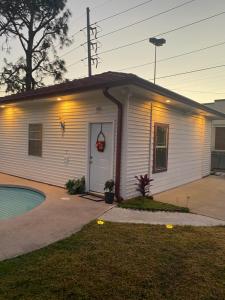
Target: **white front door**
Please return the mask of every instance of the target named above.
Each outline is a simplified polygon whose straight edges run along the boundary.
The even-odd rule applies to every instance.
[[[96,124],[91,124],[90,132],[91,136],[90,141],[90,173],[89,171],[90,176],[89,183],[90,187],[90,191],[101,193],[105,192],[104,191],[104,185],[106,181],[112,179],[113,157],[113,123],[98,123]],[[99,152],[97,149],[96,144],[98,136],[101,131],[101,128],[105,138],[105,148],[103,152]],[[102,140],[102,137],[99,138]]]

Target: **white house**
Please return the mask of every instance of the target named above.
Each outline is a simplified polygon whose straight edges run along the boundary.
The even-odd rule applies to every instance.
[[[64,187],[66,180],[85,176],[87,184],[87,191],[93,191],[102,193],[105,181],[114,177],[116,184],[116,196],[127,199],[137,195],[134,176],[147,174],[154,179],[152,192],[157,193],[201,178],[210,174],[211,154],[211,121],[218,119],[225,119],[225,115],[182,96],[130,74],[110,72],[98,75],[32,91],[0,98],[0,172],[37,181]]]

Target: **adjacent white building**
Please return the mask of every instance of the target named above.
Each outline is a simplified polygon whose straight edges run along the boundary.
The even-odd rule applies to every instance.
[[[221,119],[222,120],[214,120],[212,123],[212,150],[215,151],[224,151],[225,153],[225,120]],[[223,113],[225,113],[225,99],[220,99],[222,100],[215,100],[214,102],[205,104],[208,107]]]
[[[210,174],[211,166],[211,135],[212,121],[219,119],[225,119],[225,115],[182,96],[130,74],[109,72],[103,74],[29,92],[0,98],[0,172],[63,187],[68,179],[85,176],[87,184],[87,190],[102,193],[105,181],[112,178],[116,180],[116,195],[125,199],[137,196],[135,176],[147,174],[154,179],[152,193],[158,193],[183,184],[199,179]]]
[[[212,152],[212,168],[218,170],[225,170],[225,119],[220,119],[222,120],[214,120],[212,123],[212,138],[211,142]],[[225,113],[225,99],[222,99],[218,100],[213,101],[215,102],[205,104],[206,106],[219,112]]]

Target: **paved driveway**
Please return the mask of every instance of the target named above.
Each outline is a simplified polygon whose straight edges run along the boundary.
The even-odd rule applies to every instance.
[[[190,208],[192,212],[211,217],[223,220],[225,220],[225,176],[209,176],[209,177],[196,181],[168,191],[160,194],[154,195],[156,200],[173,204],[181,206],[185,206]]]
[[[97,203],[75,196],[69,196],[64,189],[18,178],[6,175],[0,173],[0,184],[8,184],[25,186],[37,189],[45,193],[47,199],[41,205],[21,216],[6,220],[0,220],[0,260],[2,260],[20,255],[40,248],[67,237],[81,229],[86,224],[102,215],[105,212],[112,207],[103,202]]]

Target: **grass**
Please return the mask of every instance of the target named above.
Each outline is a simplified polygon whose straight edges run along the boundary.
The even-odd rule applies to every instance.
[[[138,197],[123,202],[119,204],[119,207],[124,208],[134,209],[136,210],[155,211],[177,212],[183,212],[187,213],[190,212],[188,208],[176,206],[171,204],[164,203],[156,201],[146,197]]]
[[[85,227],[81,232],[63,241],[43,249],[24,256],[0,263],[0,299],[9,300],[13,299],[26,300],[93,300],[98,299],[123,300],[147,300],[154,299],[159,300],[212,299],[225,299],[225,227],[210,228],[176,227],[171,231],[162,226],[107,223],[102,226],[92,223]]]

